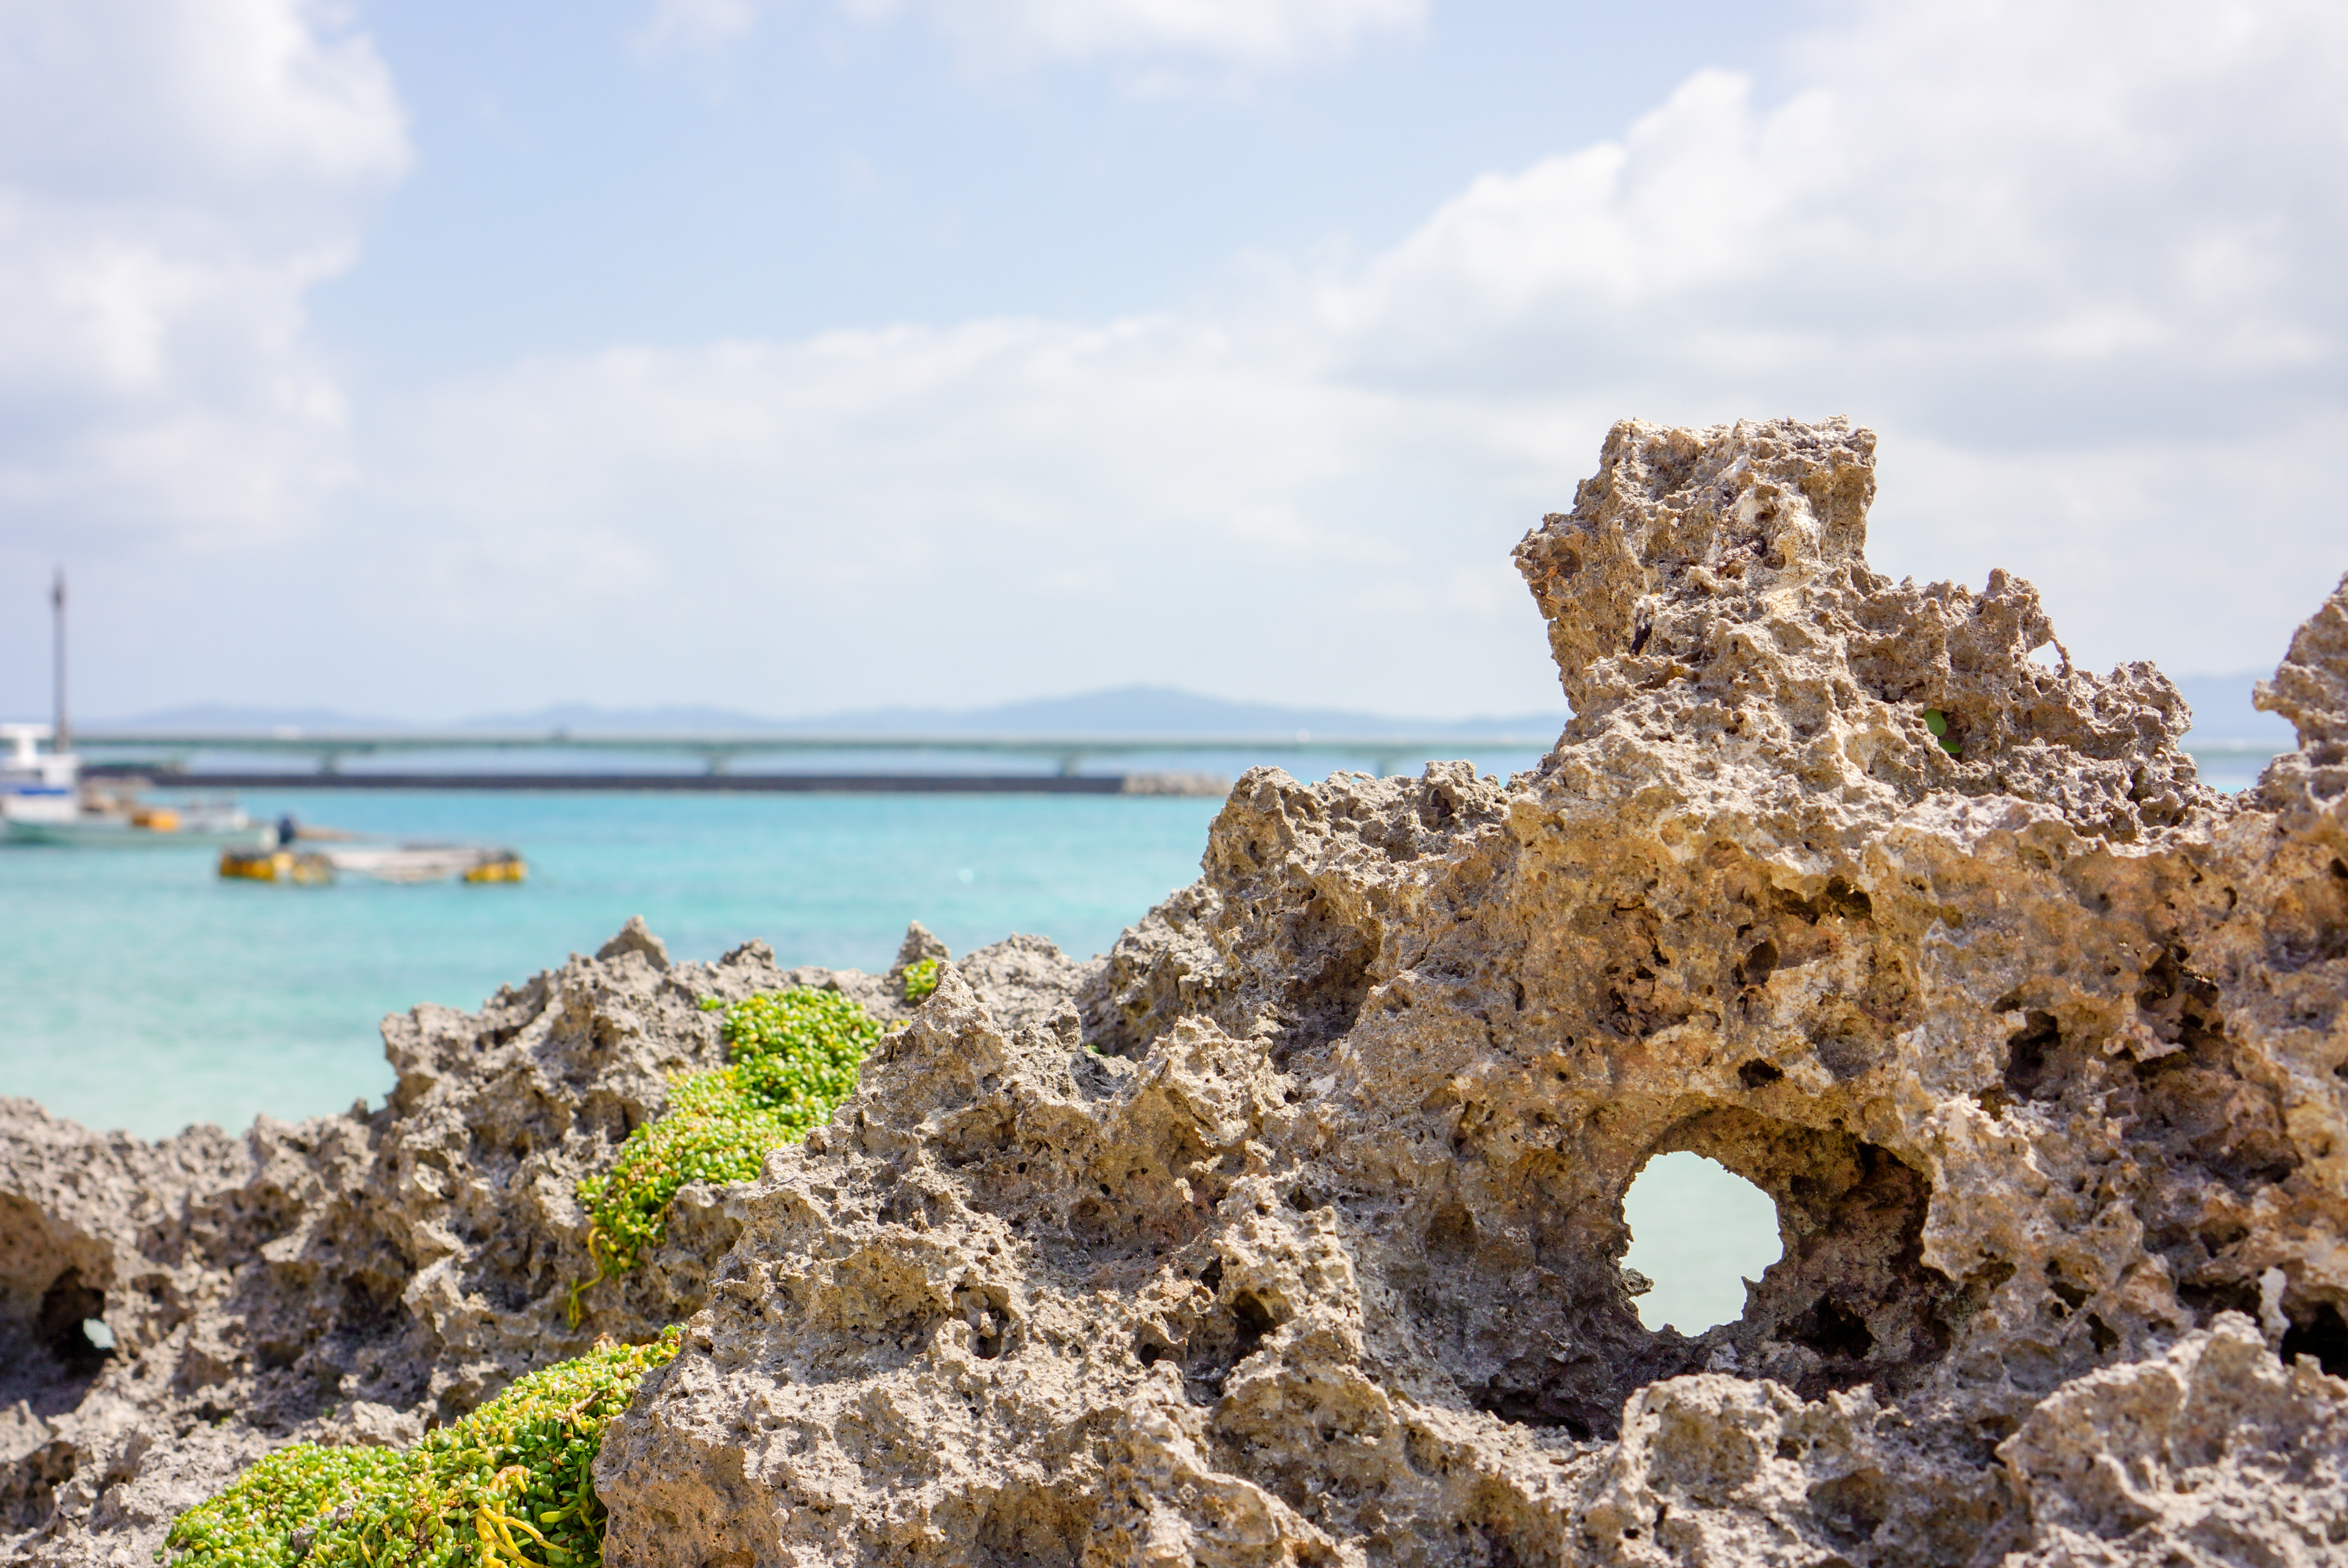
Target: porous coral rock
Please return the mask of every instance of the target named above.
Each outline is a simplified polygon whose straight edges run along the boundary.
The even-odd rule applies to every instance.
[[[1076,1030],[1031,998],[1014,1023],[953,969],[821,1137],[772,1155],[685,1351],[614,1428],[598,1465],[613,1560],[644,1564],[890,1563],[2317,1563],[2348,1550],[2340,1436],[2348,1409],[2348,894],[2335,731],[2348,682],[2347,596],[2303,630],[2273,691],[2306,743],[2243,803],[2196,784],[2178,692],[2148,664],[2096,677],[2072,666],[2028,585],[1995,572],[1983,590],[1888,581],[1862,559],[1873,437],[1845,425],[1777,422],[1694,431],[1620,425],[1575,502],[1519,548],[1576,716],[1540,769],[1505,783],[1438,764],[1416,781],[1247,774],[1211,828],[1200,882],[1151,912],[1075,990]],[[1715,1157],[1776,1201],[1784,1246],[1736,1320],[1693,1337],[1641,1326],[1623,1270],[1622,1194],[1649,1158],[1678,1149]]]
[[[584,1351],[601,1336],[642,1342],[704,1304],[709,1269],[739,1231],[727,1190],[689,1185],[673,1206],[667,1240],[632,1272],[586,1291],[576,1326],[567,1317],[569,1287],[594,1275],[576,1181],[608,1165],[629,1130],[665,1107],[669,1074],[721,1063],[716,1018],[697,1004],[800,983],[839,988],[886,1019],[903,1011],[879,977],[778,968],[764,944],[749,944],[716,964],[673,964],[658,939],[634,919],[597,953],[502,990],[474,1015],[430,1005],[385,1021],[385,1050],[398,1079],[385,1106],[290,1124],[263,1117],[241,1138],[201,1126],[159,1143],[84,1131],[20,1100],[0,1102],[0,1561],[148,1563],[172,1518],[270,1449],[290,1442],[404,1444],[494,1396],[522,1373]],[[83,1333],[85,1318],[107,1324],[115,1346],[104,1353]]]
[[[2240,800],[2196,784],[2177,691],[2150,666],[2075,670],[2027,585],[1996,572],[1982,589],[1889,582],[1863,560],[1873,438],[1843,424],[1779,421],[1698,431],[1618,425],[1594,477],[1519,548],[1576,716],[1540,768],[1503,783],[1440,763],[1416,780],[1247,774],[1210,829],[1201,875],[1087,965],[1024,938],[942,966],[939,988],[867,1061],[860,1093],[752,1185],[701,1194],[643,1278],[598,1286],[582,1335],[692,1312],[684,1350],[610,1430],[597,1471],[615,1564],[1056,1563],[2318,1564],[2348,1542],[2348,582],[2302,631],[2265,696],[2302,741]],[[662,1072],[716,1060],[696,998],[784,983],[763,951],[675,968],[640,929],[469,1017],[427,1008],[386,1030],[402,1085],[381,1112],[146,1146],[12,1113],[0,1155],[7,1324],[21,1348],[97,1290],[128,1348],[97,1371],[11,1372],[35,1397],[0,1425],[0,1501],[35,1559],[129,1562],[167,1516],[263,1448],[294,1435],[394,1440],[570,1348],[558,1288],[586,1270],[571,1184],[660,1102]],[[1640,1324],[1621,1200],[1647,1160],[1678,1149],[1711,1155],[1772,1195],[1784,1245],[1737,1320],[1691,1336]],[[891,978],[800,974],[901,1017]]]

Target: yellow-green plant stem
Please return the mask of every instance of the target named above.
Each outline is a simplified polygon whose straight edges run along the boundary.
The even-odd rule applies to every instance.
[[[590,1354],[532,1372],[481,1408],[404,1450],[300,1445],[268,1455],[217,1495],[180,1516],[166,1540],[173,1568],[587,1568],[601,1562],[604,1514],[592,1485],[592,1468],[609,1422],[626,1409],[644,1374],[675,1356],[682,1329],[673,1327],[656,1342],[642,1346],[601,1345]]]
[[[677,1192],[690,1182],[726,1184],[754,1179],[769,1150],[800,1140],[855,1091],[859,1065],[882,1030],[860,1004],[838,992],[797,988],[754,996],[726,1008],[720,1032],[730,1060],[725,1068],[671,1078],[671,1104],[664,1114],[632,1131],[609,1172],[581,1180],[575,1191],[590,1214],[589,1247],[597,1272],[571,1290],[571,1322],[579,1322],[583,1291],[633,1267],[665,1235],[669,1207]]]

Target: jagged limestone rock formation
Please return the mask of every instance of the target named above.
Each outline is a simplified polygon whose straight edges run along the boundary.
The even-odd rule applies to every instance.
[[[772,1155],[685,1349],[613,1430],[598,1467],[616,1563],[2315,1563],[2348,1552],[2348,897],[2337,731],[2348,667],[2340,597],[2302,635],[2272,695],[2310,743],[2245,804],[2196,784],[2176,690],[2148,665],[2095,678],[2070,666],[2028,585],[1994,573],[1984,591],[1889,582],[1862,559],[1873,438],[1842,424],[1616,428],[1596,477],[1519,548],[1577,716],[1539,771],[1504,784],[1437,764],[1418,780],[1243,778],[1211,830],[1201,881],[1153,911],[1076,990],[1076,1012],[999,1014],[984,987],[952,972],[819,1140]],[[1715,1157],[1776,1199],[1786,1245],[1737,1320],[1694,1338],[1642,1327],[1622,1271],[1622,1195],[1648,1158],[1682,1148]]]
[[[571,1335],[560,1287],[588,1270],[570,1186],[661,1103],[661,1072],[717,1059],[699,996],[827,980],[893,1015],[891,978],[781,976],[762,951],[674,969],[642,928],[469,1017],[426,1009],[386,1031],[402,1085],[384,1112],[144,1146],[15,1112],[0,1122],[0,1327],[16,1411],[0,1414],[0,1549],[42,1562],[144,1561],[168,1512],[291,1437],[397,1441],[602,1330],[635,1337],[690,1312],[685,1349],[610,1431],[598,1469],[614,1564],[970,1563],[2318,1564],[2348,1542],[2348,582],[2302,630],[2265,697],[2302,739],[2244,800],[2195,784],[2177,692],[2149,666],[2075,671],[2026,584],[1993,573],[1983,592],[1886,581],[1862,558],[1873,440],[1838,422],[1696,430],[1618,425],[1594,477],[1519,549],[1577,716],[1540,769],[1504,783],[1440,764],[1416,780],[1242,778],[1210,832],[1201,876],[1087,965],[1021,938],[954,962],[825,1130],[770,1156],[758,1184],[694,1194],[665,1251]],[[1675,1149],[1708,1153],[1771,1194],[1785,1245],[1738,1320],[1692,1337],[1640,1325],[1621,1198],[1645,1161]],[[124,1343],[96,1365],[63,1332],[96,1296]],[[897,968],[939,955],[912,932]]]
[[[667,1240],[636,1269],[586,1291],[580,1323],[569,1321],[569,1287],[595,1275],[575,1183],[606,1167],[629,1131],[666,1106],[668,1074],[722,1062],[715,1017],[697,1006],[798,982],[841,988],[884,1018],[903,1012],[880,978],[778,968],[764,944],[749,944],[715,965],[673,964],[660,941],[633,920],[598,953],[503,990],[475,1015],[430,1005],[385,1021],[385,1044],[398,1081],[384,1108],[287,1124],[263,1118],[239,1139],[204,1126],[159,1144],[85,1132],[23,1101],[0,1102],[0,1561],[148,1563],[171,1519],[268,1450],[294,1440],[400,1444],[493,1397],[523,1372],[583,1352],[601,1336],[642,1342],[705,1304],[709,1270],[739,1233],[730,1189],[687,1186],[672,1207]],[[103,1355],[82,1331],[85,1319],[103,1321],[116,1343]]]

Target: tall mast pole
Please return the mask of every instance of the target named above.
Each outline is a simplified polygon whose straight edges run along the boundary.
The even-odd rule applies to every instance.
[[[67,702],[67,583],[62,567],[57,569],[52,595],[54,631],[55,718],[52,748],[55,753],[62,754],[71,750]]]

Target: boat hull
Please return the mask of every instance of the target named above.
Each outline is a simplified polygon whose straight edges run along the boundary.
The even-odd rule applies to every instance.
[[[270,848],[276,843],[276,828],[266,824],[229,827],[191,826],[170,829],[151,828],[119,820],[40,821],[10,816],[5,824],[7,842],[79,847],[139,848],[160,847],[221,848]]]

